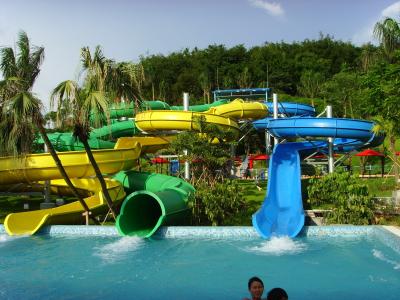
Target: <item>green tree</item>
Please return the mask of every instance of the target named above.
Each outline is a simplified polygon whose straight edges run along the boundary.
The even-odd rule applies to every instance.
[[[309,70],[306,70],[301,76],[300,81],[300,85],[298,86],[298,90],[301,94],[302,95],[311,99],[311,104],[314,108],[314,100],[318,95],[320,92],[324,79],[322,74],[317,72],[313,72]]]
[[[105,58],[99,45],[92,55],[88,47],[82,48],[81,53],[83,68],[85,75],[83,87],[79,87],[76,82],[69,80],[60,83],[53,91],[51,95],[51,106],[57,110],[57,117],[60,123],[66,118],[68,114],[72,113],[73,117],[73,136],[83,144],[90,162],[100,183],[104,197],[111,212],[115,220],[116,213],[103,176],[90,148],[88,141],[91,129],[90,124],[92,120],[91,115],[98,116],[104,116],[109,123],[109,106],[110,102],[107,93],[107,88],[106,83],[115,81],[109,79],[113,62]],[[94,125],[99,125],[103,118],[94,118]]]
[[[67,111],[73,114],[73,136],[83,144],[90,162],[100,183],[104,197],[105,197],[107,204],[114,218],[116,218],[116,213],[103,176],[94,157],[88,142],[90,135],[90,117],[93,112],[96,115],[107,115],[109,111],[109,102],[102,91],[92,90],[79,87],[77,83],[73,81],[68,80],[60,83],[53,91],[51,97],[51,107],[57,109],[59,123],[60,122],[65,119],[66,115],[61,114]]]
[[[307,190],[308,192],[308,201],[312,207],[325,206],[333,207],[332,212],[328,214],[327,222],[336,224],[339,223],[346,224],[363,225],[372,224],[374,220],[374,207],[373,202],[369,194],[367,185],[358,183],[357,179],[348,172],[337,171],[321,178],[317,177],[310,180]]]
[[[196,189],[196,194],[192,200],[191,204],[193,215],[193,223],[197,225],[203,225],[207,224],[218,225],[227,224],[231,218],[245,207],[245,203],[241,189],[236,182],[226,179],[230,176],[231,158],[231,154],[230,149],[233,142],[227,142],[235,140],[235,133],[211,124],[207,124],[204,117],[200,117],[195,121],[194,128],[200,134],[195,134],[192,132],[181,132],[171,144],[171,151],[175,153],[182,153],[183,150],[188,150],[188,155],[184,157],[191,163],[192,174],[191,180]]]
[[[89,215],[89,208],[72,183],[47,135],[44,127],[45,121],[41,111],[42,102],[32,94],[31,90],[40,72],[40,67],[44,57],[44,47],[31,47],[29,39],[26,33],[21,31],[18,38],[17,45],[18,52],[14,54],[14,50],[10,47],[1,48],[1,59],[0,68],[3,74],[3,79],[0,84],[0,107],[1,111],[0,118],[0,149],[2,152],[16,154],[25,154],[30,152],[35,137],[33,125],[37,127],[61,175],[77,199],[78,199],[86,213]]]
[[[321,91],[322,94],[326,100],[327,103],[333,105],[335,114],[339,117],[349,117],[354,118],[357,114],[357,109],[355,109],[354,99],[360,100],[362,93],[361,85],[362,81],[358,73],[350,71],[345,70],[334,75],[331,79],[326,81],[323,85]],[[360,103],[356,100],[356,104]]]
[[[385,57],[386,57],[389,62],[392,62],[395,50],[399,49],[400,45],[400,28],[398,23],[394,19],[390,18],[386,18],[381,22],[377,22],[374,27],[374,35],[379,41]]]
[[[374,28],[374,36],[379,39],[382,52],[382,60],[374,65],[365,76],[364,83],[366,90],[368,105],[367,107],[371,115],[375,117],[377,124],[374,129],[376,131],[384,131],[388,140],[391,156],[394,162],[394,168],[396,187],[398,190],[400,187],[399,176],[399,163],[396,155],[395,142],[396,138],[400,136],[400,127],[398,121],[400,117],[400,104],[398,100],[400,96],[400,87],[399,83],[400,71],[400,31],[399,24],[394,20],[390,18],[386,18],[385,20],[376,24]]]

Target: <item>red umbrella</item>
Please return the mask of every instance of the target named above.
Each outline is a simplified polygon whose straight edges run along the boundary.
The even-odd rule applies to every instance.
[[[269,155],[264,154],[260,154],[258,155],[250,155],[249,160],[265,160],[269,158]]]
[[[384,159],[385,155],[377,151],[371,149],[367,149],[363,151],[356,154],[356,156],[363,157],[381,157],[381,175],[383,178],[384,172]],[[364,175],[366,161],[362,163],[363,165],[362,175],[363,173]]]
[[[155,163],[162,164],[168,163],[170,162],[166,159],[161,157],[156,157],[151,160],[153,162],[151,163]]]
[[[253,168],[253,164],[254,160],[264,160],[269,159],[269,155],[264,154],[261,154],[257,155],[253,155],[249,156],[249,169],[252,169]]]
[[[381,153],[371,149],[367,149],[363,151],[356,154],[356,156],[381,156],[381,157],[385,155]]]

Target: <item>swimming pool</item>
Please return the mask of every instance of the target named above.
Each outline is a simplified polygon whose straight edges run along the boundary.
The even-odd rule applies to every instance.
[[[262,278],[267,289],[278,286],[285,288],[292,299],[400,299],[400,238],[380,227],[360,227],[354,226],[332,227],[308,227],[302,237],[293,240],[286,238],[274,238],[268,241],[261,240],[251,227],[223,228],[164,228],[156,238],[150,240],[128,237],[117,237],[113,229],[100,228],[101,235],[96,235],[92,228],[54,226],[43,235],[18,238],[9,237],[0,229],[0,299],[205,299],[240,299],[247,295],[247,279],[255,275]],[[78,230],[71,235],[70,228],[83,228],[84,234]]]

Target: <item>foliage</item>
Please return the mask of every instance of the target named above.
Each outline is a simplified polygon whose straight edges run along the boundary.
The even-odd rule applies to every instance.
[[[194,127],[199,133],[189,132],[184,132],[178,135],[176,139],[171,144],[171,150],[176,153],[182,153],[184,149],[189,152],[184,158],[190,161],[191,165],[191,181],[196,189],[196,193],[191,203],[192,207],[192,211],[193,223],[199,225],[219,225],[226,224],[239,212],[246,206],[242,189],[237,182],[227,179],[230,174],[231,159],[231,148],[232,142],[228,142],[234,139],[235,133],[215,125],[208,124],[204,116],[195,118]]]
[[[326,99],[326,103],[332,105],[334,108],[335,115],[338,117],[348,117],[353,118],[361,116],[357,113],[361,110],[354,106],[361,105],[363,102],[363,94],[361,88],[361,80],[360,75],[355,72],[348,70],[343,70],[336,74],[331,78],[325,82],[321,88],[321,93],[324,97]]]
[[[40,112],[41,106],[41,101],[31,93],[31,89],[37,78],[40,72],[40,67],[44,58],[44,48],[40,47],[32,46],[26,33],[21,31],[18,37],[16,50],[10,47],[4,47],[0,49],[0,69],[4,78],[0,82],[0,153],[13,155],[29,153],[35,137],[34,126],[41,124],[42,117]]]
[[[308,187],[308,202],[312,205],[333,204],[334,206],[332,211],[328,216],[328,223],[358,224],[363,225],[372,223],[374,215],[373,212],[374,207],[371,196],[370,198],[367,185],[359,183],[357,179],[348,172],[338,171],[320,178],[314,178],[310,180]]]
[[[233,141],[236,133],[216,125],[207,123],[204,116],[194,117],[194,128],[200,133],[196,134],[192,131],[184,132],[180,133],[177,137],[171,144],[170,148],[173,153],[181,153],[186,149],[189,155],[183,157],[191,162],[192,170],[191,178],[193,183],[196,184],[196,181],[205,181],[212,186],[215,181],[223,179],[230,171],[231,146],[235,143]]]
[[[386,18],[381,22],[377,22],[374,27],[374,36],[380,41],[382,48],[384,54],[388,61],[392,60],[393,53],[400,47],[400,27],[397,21],[391,18]]]
[[[246,208],[246,203],[244,199],[243,190],[237,182],[232,180],[226,180],[223,182],[219,182],[210,187],[207,183],[203,181],[196,186],[196,192],[192,200],[191,205],[194,225],[211,225],[215,226],[220,225],[231,225],[229,224],[233,217]]]
[[[330,36],[321,35],[319,39],[293,43],[289,44],[284,42],[276,43],[268,43],[247,49],[242,44],[229,48],[223,45],[211,45],[204,49],[185,49],[179,52],[174,52],[168,55],[151,55],[140,59],[144,69],[146,79],[143,85],[143,96],[147,99],[158,99],[165,100],[170,104],[178,104],[183,91],[190,92],[192,99],[203,99],[203,103],[208,101],[207,91],[219,89],[247,87],[266,87],[271,86],[278,91],[297,96],[300,79],[306,73],[312,74],[316,73],[318,82],[323,78],[329,79],[341,70],[343,64],[351,68],[358,67],[361,49],[349,43],[335,40]]]

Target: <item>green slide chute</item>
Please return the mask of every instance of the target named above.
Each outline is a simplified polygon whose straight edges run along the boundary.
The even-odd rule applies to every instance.
[[[188,198],[195,190],[192,185],[179,178],[160,174],[131,171],[123,171],[114,176],[114,179],[120,182],[128,195],[124,201],[119,215],[116,224],[118,230],[121,235],[128,236],[150,237],[162,225],[181,224],[188,216],[189,211],[188,206]]]

